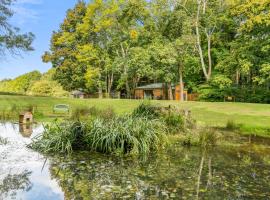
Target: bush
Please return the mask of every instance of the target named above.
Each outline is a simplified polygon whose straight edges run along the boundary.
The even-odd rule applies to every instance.
[[[181,115],[176,113],[172,113],[170,114],[165,116],[164,119],[165,123],[169,133],[173,134],[178,133],[185,130],[185,120],[183,116],[184,115]]]
[[[37,80],[27,92],[27,94],[31,95],[40,96],[46,96],[61,97],[65,97],[69,96],[69,93],[63,89],[63,88],[60,84],[55,81],[51,80],[39,80],[38,82]]]
[[[62,123],[56,122],[50,125],[45,126],[45,130],[43,135],[36,137],[29,146],[32,149],[45,153],[71,153],[75,150],[91,150],[104,153],[131,154],[138,154],[147,155],[151,150],[156,151],[165,144],[166,138],[165,130],[162,124],[155,120],[149,120],[145,118],[134,118],[130,116],[123,117],[115,117],[109,120],[100,118],[92,119],[88,124],[80,122],[66,122]]]
[[[201,85],[198,90],[199,94],[199,99],[202,101],[224,101],[224,97],[227,96],[234,96],[236,101],[238,102],[259,103],[270,103],[270,91],[267,91],[265,88],[257,87],[242,86],[223,88],[219,88],[215,86],[209,85]]]
[[[155,119],[159,117],[160,115],[160,109],[161,111],[160,107],[154,106],[149,103],[151,102],[144,102],[142,103],[133,111],[132,116],[137,117],[145,117],[149,119]]]
[[[29,147],[35,150],[45,153],[66,153],[70,154],[73,150],[80,149],[81,149],[85,146],[83,138],[84,135],[87,130],[87,128],[86,124],[79,122],[70,122],[60,123],[56,121],[55,122],[49,125],[44,126],[44,130],[45,129],[43,134],[34,138],[32,143],[27,147]]]
[[[91,124],[90,130],[87,134],[85,140],[88,147],[92,150],[104,153],[137,154],[141,154],[146,155],[152,150],[156,150],[163,145],[166,137],[165,132],[163,125],[159,122],[155,120],[150,120],[146,118],[136,118],[129,116],[123,117],[116,117],[108,121],[104,119],[98,119],[94,120]]]
[[[199,143],[200,145],[205,147],[209,146],[213,146],[216,145],[216,144],[218,140],[218,136],[215,130],[211,128],[205,128],[207,129],[203,129],[199,134]]]

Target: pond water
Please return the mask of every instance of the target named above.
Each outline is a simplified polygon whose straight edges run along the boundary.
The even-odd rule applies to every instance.
[[[270,140],[242,137],[236,142],[241,144],[237,146],[216,147],[208,150],[197,148],[183,148],[179,143],[158,155],[154,154],[147,158],[136,159],[132,158],[120,158],[87,152],[74,153],[71,157],[63,156],[51,156],[47,158],[38,153],[26,148],[31,139],[42,132],[42,126],[28,127],[19,127],[19,125],[7,123],[0,125],[0,199],[52,200],[65,199],[216,199],[270,199]]]

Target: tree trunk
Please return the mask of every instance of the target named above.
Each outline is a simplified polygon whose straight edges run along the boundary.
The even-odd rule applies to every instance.
[[[98,86],[98,90],[99,98],[102,99],[103,97],[103,91],[101,77],[101,73],[99,73],[99,77]]]
[[[208,47],[208,79],[212,78],[211,77],[212,71],[212,64],[211,49],[211,37],[212,33],[209,34],[209,32],[208,34],[206,30],[207,37]]]
[[[99,97],[99,99],[102,99],[103,98],[103,94],[102,87],[101,83],[99,83],[98,91]]]
[[[109,98],[111,94],[111,91],[114,79],[114,75],[112,72],[111,75],[108,76],[108,94]]]
[[[131,96],[130,92],[130,88],[128,80],[128,76],[126,63],[124,63],[124,76],[125,80],[126,94],[127,92],[126,96],[127,94],[126,98],[130,98]],[[124,59],[125,61],[127,54],[128,50],[124,48],[123,44],[122,43],[120,44],[121,48],[122,56]]]
[[[236,84],[238,87],[239,83],[240,75],[238,68],[236,71]]]
[[[173,100],[174,99],[173,96],[172,87],[171,83],[168,83],[168,100]]]
[[[179,84],[180,88],[178,89],[180,90],[179,92],[180,94],[179,93],[180,97],[180,100],[181,102],[184,101],[184,90],[183,75],[183,68],[181,64],[179,66]]]
[[[199,27],[200,10],[201,6],[201,0],[197,0],[198,4],[197,11],[195,27],[196,28],[196,32],[197,46],[200,58],[202,70],[203,70],[203,73],[207,81],[209,80],[207,72],[202,50],[201,43]]]

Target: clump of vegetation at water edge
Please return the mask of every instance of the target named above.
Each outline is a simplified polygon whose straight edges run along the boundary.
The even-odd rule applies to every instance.
[[[101,111],[95,108],[84,108],[75,110],[71,121],[61,122],[56,121],[49,125],[45,126],[45,130],[43,134],[33,140],[32,144],[29,147],[42,152],[47,153],[57,152],[64,153],[70,153],[75,150],[84,150],[95,151],[104,153],[142,155],[146,155],[151,151],[155,151],[166,145],[167,138],[167,134],[185,132],[187,118],[181,112],[174,108],[154,107],[150,104],[142,103],[131,115],[116,116],[111,109]]]

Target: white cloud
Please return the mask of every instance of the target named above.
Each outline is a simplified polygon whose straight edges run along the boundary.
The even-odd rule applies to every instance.
[[[28,22],[38,22],[39,17],[39,13],[33,8],[31,7],[34,5],[39,5],[43,3],[43,0],[17,0],[14,4],[12,8],[12,9],[14,12],[13,21],[20,26],[23,25]]]

